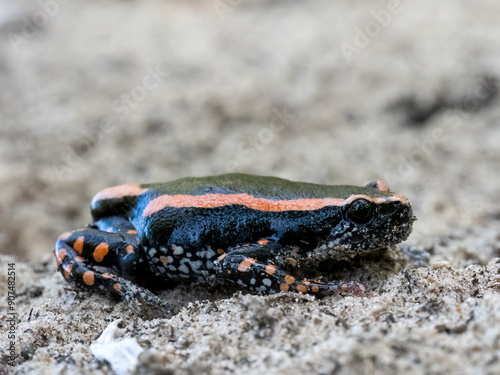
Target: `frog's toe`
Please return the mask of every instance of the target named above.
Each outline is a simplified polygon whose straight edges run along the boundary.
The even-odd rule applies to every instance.
[[[171,309],[170,304],[157,296],[147,289],[137,285],[130,281],[123,278],[120,283],[121,285],[121,290],[120,295],[128,302],[132,303],[133,309],[138,309],[151,311],[154,317],[163,316],[167,316]]]
[[[362,296],[366,290],[366,286],[360,283],[352,282],[346,282],[336,281],[325,283],[320,282],[322,281],[309,281],[303,280],[302,283],[306,284],[311,291],[318,295],[323,296],[339,293],[345,292],[350,293],[356,296]]]

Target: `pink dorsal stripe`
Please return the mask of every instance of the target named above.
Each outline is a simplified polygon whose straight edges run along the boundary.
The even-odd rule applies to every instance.
[[[198,196],[177,194],[178,195],[162,195],[150,201],[143,211],[143,216],[148,216],[166,207],[187,207],[210,208],[219,207],[232,204],[243,205],[249,208],[264,211],[290,211],[295,210],[299,211],[310,210],[316,210],[328,206],[342,206],[356,199],[361,198],[377,203],[382,203],[388,200],[401,201],[406,204],[406,199],[402,196],[396,195],[388,197],[380,197],[374,198],[363,195],[353,195],[346,199],[338,198],[326,198],[308,199],[308,198],[288,200],[274,200],[263,198],[257,198],[245,193],[239,194],[207,194]]]
[[[139,195],[144,193],[148,190],[139,186],[138,184],[124,184],[126,185],[121,185],[107,188],[97,193],[92,200],[92,206],[94,206],[96,202],[105,199],[117,198],[121,198],[126,196],[130,196]]]

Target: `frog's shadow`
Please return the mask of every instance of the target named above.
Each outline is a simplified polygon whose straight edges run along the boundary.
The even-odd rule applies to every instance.
[[[402,254],[400,250],[395,246],[357,255],[352,258],[339,260],[332,260],[323,262],[319,265],[317,270],[324,276],[325,280],[346,281],[352,281],[361,283],[370,289],[374,289],[389,278],[403,270],[408,263],[408,258]]]

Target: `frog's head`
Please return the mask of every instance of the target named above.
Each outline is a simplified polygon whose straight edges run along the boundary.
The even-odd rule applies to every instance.
[[[359,191],[346,198],[341,207],[342,219],[340,223],[332,228],[329,241],[324,244],[329,248],[349,252],[357,253],[363,251],[379,249],[401,242],[407,239],[412,229],[412,224],[415,220],[411,206],[407,198],[403,195],[392,193],[383,181],[377,180],[366,184],[363,191]]]

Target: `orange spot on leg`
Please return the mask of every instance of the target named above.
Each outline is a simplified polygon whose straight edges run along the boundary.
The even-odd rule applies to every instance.
[[[134,252],[134,248],[133,245],[128,245],[126,248],[127,253],[132,253]]]
[[[115,275],[105,272],[107,273],[103,273],[102,276],[103,278],[108,279],[115,277]]]
[[[93,254],[93,258],[94,258],[96,262],[102,262],[104,258],[107,254],[109,251],[109,244],[105,242],[103,242],[101,243],[95,247]]]
[[[64,241],[68,239],[71,235],[73,233],[69,232],[64,232],[66,233],[61,234],[58,239]]]
[[[261,239],[257,241],[257,243],[264,246],[265,245],[267,245],[269,241],[266,239]]]
[[[316,293],[319,292],[319,286],[315,285],[311,287],[312,291],[312,292]]]
[[[307,287],[303,285],[299,285],[298,284],[297,289],[300,293],[306,293],[307,291]]]
[[[94,285],[95,280],[94,273],[93,271],[86,271],[83,275],[83,280],[86,285],[90,286]]]
[[[218,248],[217,251],[218,254],[223,254],[224,253],[224,249],[220,248]]]
[[[251,266],[252,264],[256,262],[256,259],[251,258],[247,258],[241,262],[238,267],[238,269],[240,272],[244,272],[248,270]]]
[[[77,239],[74,243],[73,248],[77,253],[81,254],[83,250],[84,242],[84,238],[85,237],[81,236],[77,238]]]
[[[284,279],[286,284],[290,285],[291,284],[295,282],[295,278],[294,277],[290,275],[286,275]]]
[[[118,292],[122,291],[121,290],[121,285],[119,283],[115,283],[114,285],[113,283],[113,288]]]
[[[127,234],[137,234],[138,233],[137,230],[129,230],[128,229]]]
[[[66,279],[68,279],[70,274],[72,270],[72,266],[71,264],[67,264],[63,266],[64,275]]]
[[[80,256],[77,256],[73,259],[77,262],[84,262],[85,260],[86,259]]]
[[[265,271],[267,274],[271,275],[275,273],[276,269],[277,268],[273,265],[270,264],[266,266]]]
[[[67,253],[66,249],[62,248],[61,248],[56,251],[56,262],[58,266],[60,265]]]
[[[284,283],[280,284],[280,290],[284,292],[287,292],[289,289],[289,285]]]

